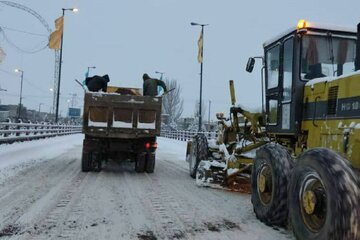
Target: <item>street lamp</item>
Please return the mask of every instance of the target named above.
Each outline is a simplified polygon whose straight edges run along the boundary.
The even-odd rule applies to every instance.
[[[201,46],[201,49],[199,49],[201,55],[200,56],[201,61],[200,70],[200,94],[199,111],[199,124],[198,129],[199,133],[201,131],[202,119],[202,87],[203,69],[203,44],[199,45],[200,48]],[[201,38],[202,42],[204,38],[204,26],[206,26],[209,24],[201,24],[193,22],[191,22],[191,25],[194,26],[201,26]]]
[[[163,75],[166,73],[164,72],[155,71],[156,74],[160,74],[160,80],[164,79],[163,78]]]
[[[41,109],[41,105],[44,105],[44,103],[39,103],[39,110],[38,111],[40,115]]]
[[[83,84],[85,84],[86,78],[90,77],[89,76],[90,69],[94,69],[97,67],[93,66],[88,66],[87,68],[87,72],[85,74],[85,81],[84,79]],[[82,87],[84,86],[82,85],[81,85]]]
[[[23,79],[24,71],[20,69],[15,69],[16,74],[17,73],[21,73],[21,78],[20,93],[20,98],[18,112],[18,116],[16,117],[20,118],[21,116],[22,99],[22,93],[23,83]]]
[[[57,89],[56,104],[55,122],[57,123],[58,121],[59,103],[60,88],[61,76],[62,59],[63,45],[64,27],[63,28],[61,36],[60,54],[59,67],[59,72]],[[65,12],[66,11],[78,12],[78,8],[62,8],[62,16],[64,20]]]
[[[90,69],[94,69],[97,67],[95,66],[91,66],[89,67],[88,65],[87,70],[87,76],[88,78]]]
[[[41,120],[41,105],[45,105],[43,103],[39,103],[38,115],[38,119]]]
[[[210,122],[211,108],[211,100],[209,100],[209,105],[208,120],[208,130],[210,133]]]

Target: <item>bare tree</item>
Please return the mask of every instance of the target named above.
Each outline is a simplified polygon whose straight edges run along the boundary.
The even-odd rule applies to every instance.
[[[189,128],[189,130],[198,130],[199,118],[200,114],[199,113],[199,105],[200,101],[198,100],[197,100],[194,107],[194,121]],[[203,122],[204,124],[204,118],[206,111],[207,106],[206,105],[204,102],[205,101],[202,101],[202,105],[201,114],[202,120],[201,129],[204,129]]]
[[[194,112],[194,116],[197,118],[199,118],[199,105],[200,101],[198,100],[197,100],[195,105]],[[202,101],[202,105],[201,114],[202,119],[204,120],[204,118],[206,111],[207,106],[204,101]]]
[[[181,116],[183,112],[183,100],[181,97],[181,88],[177,81],[173,79],[171,80],[167,79],[164,81],[166,85],[168,90],[174,89],[168,93],[164,96],[162,100],[163,102],[163,112],[164,114],[168,114],[169,118],[169,123],[171,124],[177,121]]]

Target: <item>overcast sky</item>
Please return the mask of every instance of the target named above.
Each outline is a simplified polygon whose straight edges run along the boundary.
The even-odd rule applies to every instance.
[[[64,117],[71,94],[77,94],[77,106],[82,107],[83,90],[74,82],[75,77],[82,81],[88,66],[97,66],[89,73],[100,75],[109,74],[111,80],[109,85],[142,88],[142,74],[146,72],[151,76],[159,77],[154,71],[165,72],[165,77],[177,80],[182,89],[182,96],[184,100],[184,117],[189,117],[193,115],[196,101],[199,97],[199,78],[200,66],[197,60],[197,43],[200,27],[191,26],[190,21],[210,24],[205,29],[204,42],[203,98],[206,104],[211,100],[211,117],[214,118],[216,112],[229,112],[230,101],[228,80],[234,79],[238,103],[250,109],[258,108],[261,103],[260,86],[260,72],[259,63],[252,74],[246,73],[245,68],[248,57],[263,55],[262,43],[289,28],[295,26],[298,20],[303,18],[310,21],[335,25],[354,27],[360,22],[360,0],[341,1],[329,0],[303,0],[299,1],[285,0],[272,1],[208,0],[61,0],[54,1],[36,0],[29,1],[20,0],[17,3],[27,6],[42,16],[53,30],[54,20],[62,14],[62,8],[78,7],[79,13],[66,12],[65,19],[60,111]],[[38,109],[40,102],[43,111],[52,109],[53,94],[48,90],[54,86],[54,51],[46,48],[39,52],[30,54],[24,52],[40,49],[46,45],[49,34],[44,26],[32,15],[20,9],[9,7],[0,2],[0,25],[6,35],[0,34],[0,47],[8,54],[0,66],[0,87],[8,90],[0,92],[1,104],[19,104],[20,75],[13,72],[16,67],[24,71],[23,103],[27,108]]]

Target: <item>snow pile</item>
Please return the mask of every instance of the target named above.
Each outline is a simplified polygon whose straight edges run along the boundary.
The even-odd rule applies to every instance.
[[[158,137],[157,139],[158,147],[157,151],[157,155],[161,155],[163,158],[173,160],[185,161],[186,159],[186,149],[187,145],[186,141],[181,141],[162,137]]]
[[[29,165],[34,163],[51,159],[59,156],[63,154],[75,146],[82,145],[82,141],[84,138],[84,134],[75,134],[73,135],[61,136],[57,137],[25,142],[19,142],[17,143],[0,145],[0,182],[5,178],[13,175],[17,172]]]

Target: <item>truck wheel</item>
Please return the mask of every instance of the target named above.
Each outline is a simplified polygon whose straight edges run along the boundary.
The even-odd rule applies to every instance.
[[[150,153],[146,155],[146,165],[145,169],[147,173],[152,173],[154,172],[155,164],[155,153]]]
[[[92,170],[96,172],[100,172],[102,168],[102,159],[103,155],[100,153],[95,153],[97,154],[93,154],[92,161]]]
[[[187,156],[189,164],[189,172],[191,177],[194,178],[196,177],[196,172],[198,167],[201,160],[207,160],[208,156],[208,144],[206,136],[203,134],[197,134],[193,139],[192,144],[189,155]]]
[[[145,171],[146,157],[146,153],[141,153],[137,154],[137,157],[135,163],[135,171],[139,173],[141,173]]]
[[[87,172],[91,170],[91,153],[85,152],[83,150],[82,157],[82,170],[83,172]]]
[[[360,192],[358,179],[356,174],[351,168],[349,162],[337,154],[328,149],[322,148],[316,148],[308,151],[300,155],[291,177],[289,188],[289,216],[296,239],[360,239]]]
[[[273,225],[282,226],[286,224],[288,211],[287,196],[287,190],[288,180],[292,166],[292,162],[291,157],[287,149],[279,144],[270,143],[257,150],[252,169],[251,182],[251,188],[252,192],[251,199],[256,217],[261,221],[268,225]]]

